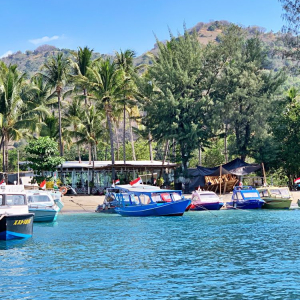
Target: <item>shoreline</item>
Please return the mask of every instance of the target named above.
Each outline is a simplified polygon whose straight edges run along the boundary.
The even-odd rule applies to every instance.
[[[64,207],[62,209],[58,214],[67,214],[86,213],[90,213],[95,212],[98,205],[102,205],[105,197],[104,195],[66,195],[62,197],[62,202],[64,203]],[[300,199],[300,191],[291,191],[291,196],[292,194],[293,200],[291,206],[292,210],[298,208],[297,200]],[[226,194],[222,196],[223,201],[226,202],[230,201],[232,194],[231,192]],[[190,198],[192,194],[184,194],[185,198]]]

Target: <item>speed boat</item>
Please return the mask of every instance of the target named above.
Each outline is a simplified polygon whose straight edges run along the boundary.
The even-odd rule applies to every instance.
[[[261,198],[265,201],[265,203],[262,208],[269,209],[289,209],[291,205],[293,199],[289,191],[288,187],[279,187],[269,186],[267,187],[262,187],[257,189],[260,194]]]
[[[117,186],[121,192],[114,194],[118,202],[118,206],[114,209],[117,213],[123,216],[182,216],[189,205],[190,205],[191,201],[190,199],[185,199],[182,195],[182,191],[158,189],[157,187],[145,185],[132,186],[130,185],[121,185]]]
[[[223,206],[224,204],[217,195],[216,193],[209,191],[205,191],[197,190],[192,193],[192,201],[189,209],[193,211],[214,210],[220,210]]]
[[[59,210],[60,212],[60,207],[56,204],[51,194],[46,191],[36,191],[32,190],[34,191],[27,191],[29,212],[34,213],[34,222],[52,222],[56,220]]]
[[[31,237],[33,232],[33,220],[34,214],[28,211],[27,198],[26,194],[17,192],[13,193],[0,190],[0,240],[6,240],[26,238]]]
[[[261,199],[259,192],[257,190],[250,186],[239,186],[234,188],[232,197],[232,201],[226,203],[226,207],[230,209],[260,209],[264,205],[265,201]]]

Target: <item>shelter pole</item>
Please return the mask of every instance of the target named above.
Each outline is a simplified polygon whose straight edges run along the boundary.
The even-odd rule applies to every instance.
[[[220,165],[220,184],[219,193],[221,196],[222,191],[221,190],[222,181],[221,183],[222,177],[222,165]]]
[[[267,185],[266,175],[263,161],[261,164],[262,165],[264,180],[264,185]]]

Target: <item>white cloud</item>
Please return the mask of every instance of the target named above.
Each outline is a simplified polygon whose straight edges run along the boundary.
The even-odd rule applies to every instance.
[[[62,37],[60,37],[56,35],[51,37],[45,36],[44,37],[35,39],[29,40],[29,42],[35,45],[36,45],[49,42],[50,41],[57,40],[61,38]]]
[[[10,50],[8,51],[2,55],[1,54],[0,59],[8,56],[14,53]]]

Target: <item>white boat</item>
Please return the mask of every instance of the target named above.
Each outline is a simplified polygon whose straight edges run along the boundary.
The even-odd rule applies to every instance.
[[[5,186],[1,186],[0,193],[0,240],[5,240],[25,238],[31,237],[33,232],[33,220],[34,214],[29,212],[28,208],[27,197],[25,193],[17,192],[10,192],[5,190]]]
[[[57,197],[55,202],[52,195],[50,192],[46,191],[29,190],[25,192],[27,192],[29,212],[34,213],[34,222],[52,222],[56,220],[58,213],[61,209],[60,207],[62,205],[63,206],[62,202]],[[58,202],[61,205],[57,205]]]

